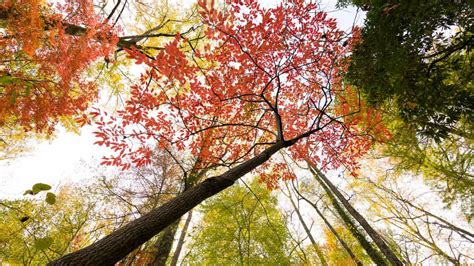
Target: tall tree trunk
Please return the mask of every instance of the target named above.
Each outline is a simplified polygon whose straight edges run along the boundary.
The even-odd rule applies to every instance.
[[[153,262],[153,266],[165,266],[168,258],[172,249],[173,244],[175,235],[176,234],[179,222],[179,219],[167,227],[163,232],[163,234],[156,246],[156,250],[155,257]]]
[[[265,162],[274,154],[283,148],[293,145],[298,139],[291,141],[280,141],[272,145],[256,156],[231,169],[220,175],[209,178],[157,208],[144,215],[89,246],[77,251],[64,256],[50,263],[50,265],[112,265],[142,244],[160,232],[190,210],[205,200],[234,184],[235,181]]]
[[[189,226],[190,223],[192,219],[192,211],[193,210],[189,211],[183,228],[181,232],[180,237],[179,239],[170,265],[172,266],[176,266],[178,262],[179,258],[184,242]]]
[[[322,265],[328,265],[320,248],[318,244],[313,237],[310,230],[306,224],[300,212],[298,207],[294,201],[292,197],[290,189],[287,183],[285,183],[285,184],[287,188],[290,201],[297,215],[299,220],[312,244],[313,248],[314,248],[317,255],[320,260]]]
[[[386,265],[385,261],[381,254],[375,249],[369,241],[368,241],[363,233],[359,231],[358,227],[356,226],[354,222],[343,209],[340,205],[331,191],[326,185],[318,176],[317,174],[312,171],[314,178],[319,182],[321,186],[325,191],[329,198],[331,203],[345,225],[346,227],[356,239],[372,260],[376,265]]]
[[[334,194],[342,204],[349,213],[362,227],[373,240],[377,246],[392,265],[401,266],[403,264],[391,249],[385,242],[383,238],[379,235],[377,231],[373,229],[364,217],[356,210],[352,206],[339,191],[320,170],[313,165],[310,165],[310,169],[323,181]]]
[[[343,240],[339,234],[319,209],[317,205],[305,197],[293,186],[295,190],[296,193],[304,200],[313,207],[318,215],[336,238],[351,258],[357,266],[363,266],[363,264],[357,258],[345,241]]]

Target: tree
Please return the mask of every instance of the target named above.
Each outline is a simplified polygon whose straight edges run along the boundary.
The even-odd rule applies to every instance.
[[[356,265],[363,265],[361,261],[357,257],[353,250],[347,243],[343,238],[335,227],[331,223],[326,216],[320,209],[317,204],[317,202],[313,202],[302,194],[300,190],[294,182],[292,182],[292,187],[295,192],[297,196],[296,197],[298,201],[303,200],[313,207],[320,219],[322,219],[326,227],[324,228],[325,238],[332,240],[337,240],[339,244],[334,245],[329,245],[329,242],[325,246],[330,250],[329,253],[333,254],[335,250],[334,246],[338,247],[342,247],[344,254],[343,256],[340,254],[336,256],[330,255],[327,257],[332,258],[337,257],[339,261],[333,259],[332,263],[341,263],[341,257],[344,257],[348,255],[348,260],[344,260],[343,264],[352,263]],[[350,223],[348,217],[343,212],[339,205],[338,206],[336,201],[332,204],[336,207],[338,212],[344,216],[343,220],[346,221],[347,225]],[[355,232],[355,226],[353,229],[349,230],[346,229],[346,232]],[[295,209],[297,204],[293,204],[293,200],[290,199]],[[290,188],[286,188],[288,189],[289,196],[291,196]],[[329,236],[329,231],[332,235],[332,237]],[[333,201],[332,197],[330,197]],[[356,239],[352,237],[354,240]]]
[[[305,220],[302,215],[298,206],[300,206],[293,199],[293,197],[289,187],[287,183],[285,183],[288,193],[287,195],[294,210],[297,215],[298,219],[311,243],[311,245],[318,258],[322,265],[326,266],[327,265],[328,265],[326,261],[325,256],[321,250],[318,243],[315,240],[312,234],[310,229],[306,223]]]
[[[375,244],[386,258],[392,265],[403,265],[402,261],[398,257],[395,253],[388,245],[384,238],[374,229],[362,215],[357,211],[337,188],[320,170],[313,165],[309,164],[311,171],[313,175],[323,187],[328,195],[331,194],[333,198],[332,201],[334,202],[336,197],[345,210],[349,213],[353,219],[357,221],[374,242]]]
[[[348,256],[347,250],[340,244],[344,243],[353,250],[358,252],[360,255],[364,254],[357,241],[347,229],[342,225],[336,223],[334,228],[333,228],[336,233],[332,232],[329,228],[324,228],[324,233],[325,245],[322,247],[326,254],[331,265],[363,265],[360,261],[356,264],[351,256]],[[365,256],[360,257],[365,258],[364,262],[367,264],[370,264],[370,260]],[[338,238],[345,239],[343,243]]]
[[[277,197],[258,182],[258,178],[254,178],[249,187],[242,185],[234,186],[210,200],[205,202],[201,207],[203,215],[201,222],[195,227],[192,239],[189,245],[189,251],[184,260],[183,264],[210,265],[290,265],[287,249],[288,234],[283,216],[277,208]]]
[[[349,81],[359,87],[371,104],[381,106],[385,103],[397,106],[399,114],[406,121],[408,126],[428,137],[439,140],[453,134],[472,139],[473,106],[474,98],[472,80],[472,50],[473,41],[472,4],[467,1],[454,2],[446,1],[433,1],[415,2],[406,0],[396,1],[375,1],[355,0],[342,2],[351,2],[367,11],[367,18],[361,34],[361,40],[355,47],[349,72]],[[459,126],[466,122],[468,126],[467,131],[460,131]]]
[[[111,220],[109,226],[112,231],[155,208],[181,192],[185,186],[185,182],[182,178],[179,168],[169,154],[163,151],[155,151],[152,159],[152,163],[146,166],[139,168],[132,168],[126,171],[122,171],[119,176],[115,174],[108,172],[104,169],[100,169],[97,173],[99,180],[91,184],[88,189],[103,206],[99,213],[103,213],[103,220]],[[162,232],[133,251],[125,258],[121,260],[121,265],[130,265],[134,263],[150,263],[154,265],[164,265],[166,262],[171,252],[179,220],[168,227]]]
[[[188,232],[188,230],[190,223],[192,219],[192,211],[193,210],[189,211],[183,227],[181,231],[179,239],[171,261],[170,264],[172,266],[176,266],[178,262],[184,243],[185,238]]]
[[[198,28],[188,27],[187,23],[196,24],[192,14],[184,20],[167,10],[167,5],[153,6],[163,14],[158,15],[141,10],[142,3],[131,4],[119,0],[108,14],[104,5],[98,10],[92,0],[76,0],[52,4],[43,1],[29,0],[12,1],[8,0],[0,2],[0,27],[2,34],[0,38],[0,132],[1,136],[0,153],[1,159],[10,158],[22,153],[29,146],[25,144],[27,138],[52,137],[56,126],[59,122],[67,129],[75,130],[90,122],[86,109],[98,101],[100,87],[103,96],[106,88],[112,90],[114,96],[122,92],[130,77],[122,67],[129,62],[122,50],[133,47],[145,55],[151,57],[155,51],[162,49],[160,40],[176,36],[176,30],[186,29],[182,31],[183,36]],[[146,26],[129,30],[124,36],[117,37],[118,33],[124,33],[117,25],[127,5],[131,9],[137,10],[137,16],[148,23],[141,22]],[[19,141],[17,137],[22,137],[24,141]],[[14,133],[5,135],[4,132]]]
[[[147,57],[132,47],[126,51],[138,62],[148,66],[139,83],[131,88],[131,95],[124,108],[111,117],[104,113],[94,112],[100,130],[96,134],[99,139],[98,144],[107,146],[118,153],[105,159],[103,164],[119,166],[126,169],[134,165],[145,165],[150,159],[150,148],[145,145],[153,140],[160,147],[173,146],[184,152],[204,154],[200,165],[213,165],[214,175],[161,206],[88,247],[57,260],[52,264],[113,263],[155,235],[198,204],[228,187],[245,174],[255,170],[271,185],[282,172],[284,178],[291,178],[284,170],[274,171],[285,166],[281,163],[270,163],[269,159],[279,150],[290,147],[289,152],[298,160],[310,152],[322,155],[313,159],[326,161],[326,168],[345,167],[351,171],[357,168],[356,158],[365,153],[373,139],[362,133],[372,128],[370,121],[363,127],[359,127],[361,119],[343,119],[359,111],[349,105],[350,100],[340,75],[347,65],[347,56],[353,39],[347,39],[342,31],[337,30],[335,21],[322,12],[318,12],[316,5],[297,1],[281,4],[276,8],[262,9],[256,1],[242,1],[246,8],[231,0],[222,12],[203,2],[199,2],[204,34],[209,41],[203,44],[199,39],[191,40],[179,34],[153,58]]]
[[[76,116],[83,112],[97,96],[97,89],[94,83],[81,76],[83,70],[98,58],[108,57],[115,47],[118,40],[108,23],[94,14],[92,1],[72,1],[62,4],[50,5],[44,4],[39,1],[21,0],[19,1],[3,1],[0,5],[0,19],[2,23],[1,27],[5,34],[0,40],[1,67],[0,78],[0,126],[11,124],[16,124],[26,131],[31,131],[52,133],[55,125],[62,116]],[[83,29],[88,29],[79,32],[73,25],[82,25]]]

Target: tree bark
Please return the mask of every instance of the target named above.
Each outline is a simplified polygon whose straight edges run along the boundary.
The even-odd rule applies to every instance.
[[[359,230],[352,219],[348,215],[343,209],[337,201],[335,197],[331,191],[326,185],[318,176],[317,174],[312,171],[314,177],[320,184],[325,191],[337,213],[338,213],[341,219],[344,223],[346,227],[356,239],[372,260],[376,265],[387,265],[384,259],[382,256],[372,245],[366,238],[366,236],[361,232]]]
[[[176,234],[179,222],[179,219],[178,219],[164,230],[163,235],[156,245],[156,251],[154,260],[152,265],[155,266],[165,266],[173,245],[174,239],[175,234]]]
[[[377,246],[392,265],[401,266],[403,264],[388,246],[378,232],[372,228],[365,218],[356,210],[352,206],[339,191],[320,170],[313,165],[310,165],[310,167],[315,173],[328,187],[334,194],[353,218],[356,220],[373,240]]]
[[[184,242],[184,240],[186,236],[188,228],[192,218],[192,211],[193,210],[189,211],[183,228],[179,239],[170,265],[172,266],[176,266],[178,262],[179,258]]]
[[[218,193],[231,185],[240,178],[265,162],[274,154],[283,148],[291,146],[295,141],[280,141],[272,145],[256,156],[229,170],[220,175],[209,178],[159,207],[131,222],[114,232],[89,246],[77,251],[64,256],[50,263],[49,265],[112,265],[116,262],[160,232],[204,200]]]

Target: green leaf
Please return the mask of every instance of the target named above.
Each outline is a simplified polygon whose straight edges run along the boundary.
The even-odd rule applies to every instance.
[[[25,195],[34,195],[33,191],[31,190],[27,190],[22,194]]]
[[[20,79],[16,77],[8,75],[5,75],[0,77],[0,85],[6,85],[14,83],[19,81]]]
[[[34,185],[33,185],[32,189],[33,195],[34,195],[42,191],[46,191],[51,189],[51,186],[47,184],[42,183],[38,183]]]
[[[49,191],[46,195],[46,199],[45,200],[48,204],[52,205],[55,204],[56,200],[56,195],[54,193],[50,192]]]
[[[34,246],[36,249],[43,250],[48,248],[52,245],[53,241],[54,240],[50,237],[46,237],[44,238],[39,238],[35,240]]]
[[[28,97],[30,93],[33,86],[31,85],[33,84],[28,83],[26,84],[25,93]]]

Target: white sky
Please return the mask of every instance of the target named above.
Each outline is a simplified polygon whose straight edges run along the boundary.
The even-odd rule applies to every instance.
[[[94,145],[95,139],[92,133],[95,129],[91,126],[87,126],[82,129],[81,136],[67,131],[61,128],[58,128],[57,137],[50,142],[44,141],[40,142],[33,147],[33,151],[21,157],[12,160],[0,161],[0,198],[20,198],[25,190],[29,189],[33,184],[41,182],[52,185],[54,190],[62,183],[69,181],[79,181],[79,180],[92,177],[92,173],[84,163],[91,165],[96,165],[100,163],[100,158],[107,154],[108,150]],[[335,11],[335,0],[326,0],[321,2],[320,8],[327,11],[331,17],[335,17],[338,21],[340,29],[347,30],[351,28],[357,13],[355,8],[350,8],[343,10]],[[360,11],[357,20],[357,24],[361,24],[363,19]],[[270,5],[275,2],[267,0],[262,2],[265,6]]]

